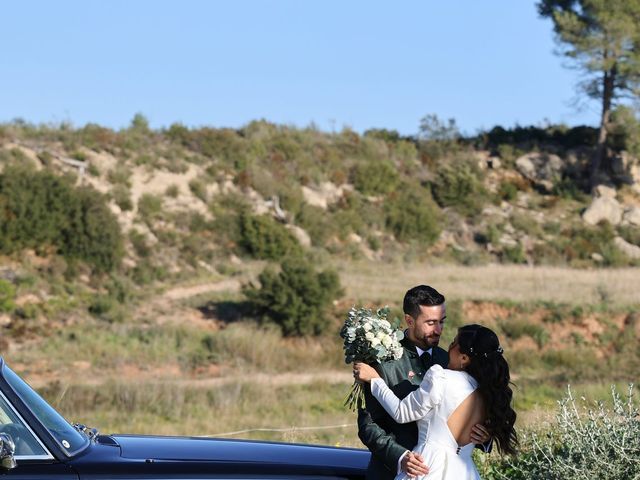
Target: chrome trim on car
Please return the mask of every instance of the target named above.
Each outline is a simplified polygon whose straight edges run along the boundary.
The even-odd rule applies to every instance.
[[[17,460],[50,460],[54,459],[54,457],[43,443],[16,409],[12,403],[10,402],[2,391],[0,391],[0,395],[5,402],[25,427],[36,440],[38,443],[47,454],[45,455],[16,455],[13,457]]]

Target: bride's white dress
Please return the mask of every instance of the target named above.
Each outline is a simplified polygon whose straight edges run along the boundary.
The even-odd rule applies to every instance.
[[[475,379],[465,372],[445,369],[438,365],[433,365],[426,374],[419,388],[400,401],[381,378],[371,380],[371,392],[390,415],[399,423],[417,421],[419,436],[417,446],[412,450],[421,454],[429,468],[429,474],[415,478],[427,480],[474,480],[480,478],[471,457],[475,445],[471,443],[460,447],[448,428],[447,420],[456,409],[477,387]],[[396,480],[412,478],[402,473],[397,476]]]

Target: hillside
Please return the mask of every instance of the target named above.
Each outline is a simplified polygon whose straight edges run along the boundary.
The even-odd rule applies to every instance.
[[[393,132],[375,130],[362,135],[348,130],[333,134],[254,122],[239,130],[202,128],[193,131],[176,124],[164,131],[150,131],[143,117],[136,117],[128,130],[114,131],[93,125],[78,129],[12,124],[0,127],[0,167],[13,162],[76,176],[76,184],[87,185],[106,195],[126,239],[125,268],[136,266],[141,280],[199,270],[214,271],[236,257],[252,256],[250,240],[242,237],[240,216],[244,213],[274,219],[263,228],[289,230],[300,244],[315,254],[386,261],[412,259],[470,264],[494,262],[563,265],[583,267],[632,265],[638,259],[640,238],[640,163],[625,151],[613,152],[610,170],[593,197],[585,191],[590,135],[576,139],[578,128],[551,135],[543,129],[492,130],[482,138],[433,140],[402,138]]]
[[[18,122],[0,125],[0,253],[0,351],[10,363],[73,416],[96,415],[118,429],[117,412],[96,412],[97,408],[133,408],[144,420],[153,391],[168,405],[176,402],[171,389],[178,385],[200,402],[213,402],[201,392],[214,385],[231,395],[227,380],[247,371],[277,375],[278,390],[296,384],[302,402],[308,402],[308,382],[321,377],[328,397],[305,421],[316,422],[328,411],[337,423],[349,420],[338,398],[349,379],[343,373],[341,346],[336,334],[345,312],[354,304],[389,305],[398,317],[402,292],[415,283],[431,283],[444,291],[450,302],[447,342],[461,323],[482,322],[496,329],[503,339],[520,391],[518,406],[534,416],[552,404],[566,382],[589,384],[631,380],[640,367],[637,282],[640,246],[640,163],[618,143],[611,146],[611,162],[593,196],[586,188],[588,159],[594,145],[592,128],[497,128],[469,139],[433,128],[415,138],[384,130],[332,133],[254,122],[241,129],[189,129],[177,124],[161,131],[150,130],[143,116],[136,116],[130,127],[119,132],[91,124],[82,128],[35,126]],[[254,314],[246,288],[272,264],[279,269],[290,256],[303,257],[314,269],[335,272],[341,283],[315,327],[320,336],[288,332]],[[171,416],[135,423],[141,431],[176,428]],[[242,410],[232,428],[248,428],[250,419],[262,424],[271,417],[257,419]],[[77,394],[76,401],[61,400],[69,388]],[[354,444],[353,431],[339,441]]]

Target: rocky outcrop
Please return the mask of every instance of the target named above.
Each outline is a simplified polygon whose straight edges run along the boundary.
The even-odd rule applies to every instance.
[[[630,243],[625,240],[621,237],[614,237],[614,245],[622,252],[630,258],[635,259],[640,258],[640,247],[636,245]]]
[[[625,209],[623,216],[622,223],[626,225],[640,226],[640,207],[632,206]]]
[[[302,186],[301,188],[305,202],[312,206],[316,206],[325,210],[332,204],[338,201],[344,194],[345,190],[349,190],[348,185],[343,185],[337,186],[331,182],[324,182],[315,187]]]
[[[294,236],[303,247],[311,247],[312,243],[311,239],[308,233],[302,228],[298,226],[289,224],[285,226]]]
[[[596,225],[602,221],[606,221],[612,225],[618,225],[622,220],[624,209],[616,199],[616,190],[608,185],[597,185],[593,191],[595,197],[590,205],[583,214],[583,219],[587,224]]]
[[[517,170],[526,178],[538,186],[549,192],[553,189],[553,184],[555,180],[561,177],[564,166],[564,163],[559,156],[552,154],[532,152],[519,157],[515,162]]]
[[[622,207],[615,198],[607,197],[599,197],[594,199],[589,207],[588,207],[583,214],[583,220],[590,225],[596,225],[602,221],[606,221],[612,225],[618,225],[622,219],[623,209]]]

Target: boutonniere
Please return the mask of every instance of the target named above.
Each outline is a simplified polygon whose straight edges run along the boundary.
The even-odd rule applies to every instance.
[[[415,374],[411,369],[408,373],[408,379],[411,380],[412,380],[415,375]]]

